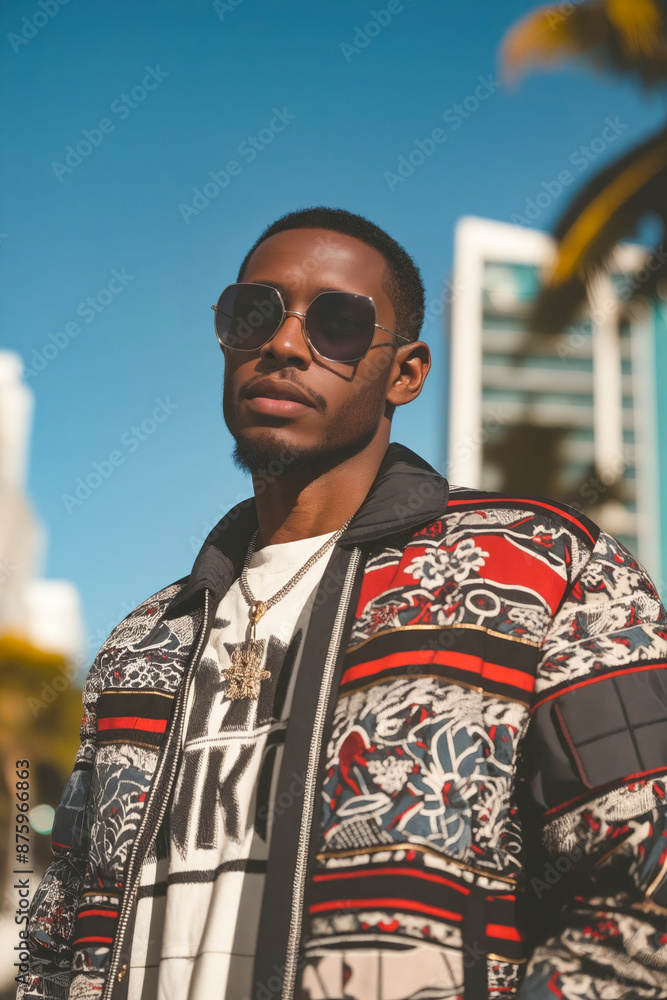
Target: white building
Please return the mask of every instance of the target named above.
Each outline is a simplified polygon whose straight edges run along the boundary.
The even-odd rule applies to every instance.
[[[9,351],[0,351],[0,636],[9,634],[23,638],[42,651],[60,654],[73,661],[82,651],[83,631],[79,595],[73,585],[67,581],[39,579],[46,548],[46,533],[36,518],[26,494],[30,434],[33,411],[33,395],[22,380],[22,362],[19,356]]]
[[[601,275],[589,289],[589,308],[580,321],[559,336],[530,333],[527,320],[531,303],[537,292],[541,274],[553,262],[554,240],[546,233],[484,219],[462,218],[456,229],[453,285],[458,291],[451,304],[448,474],[451,482],[484,489],[552,496],[581,508],[636,553],[656,579],[660,579],[660,525],[653,311],[628,304],[630,281],[646,260],[646,250],[636,245],[619,245],[609,275]]]

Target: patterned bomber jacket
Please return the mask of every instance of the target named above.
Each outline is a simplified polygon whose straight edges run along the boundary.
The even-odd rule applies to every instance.
[[[254,1000],[352,997],[362,1000],[519,997],[525,1000],[667,997],[667,620],[652,581],[629,552],[575,510],[551,501],[453,489],[423,461],[400,445],[391,445],[369,495],[334,550],[312,606],[276,790],[255,972]],[[166,853],[164,832],[178,761],[186,696],[220,598],[238,574],[257,516],[250,500],[231,511],[210,534],[189,576],[152,596],[117,626],[98,654],[84,687],[80,751],[55,816],[52,863],[33,898],[30,916],[30,970],[19,984],[19,998],[123,998],[132,995],[133,933],[138,896],[161,891],[155,862]]]

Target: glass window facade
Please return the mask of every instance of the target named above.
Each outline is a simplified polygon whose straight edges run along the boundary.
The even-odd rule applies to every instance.
[[[539,267],[488,260],[483,263],[482,292],[482,489],[551,497],[579,508],[617,536],[630,550],[637,552],[635,438],[635,385],[633,371],[631,326],[620,312],[617,327],[621,358],[623,444],[618,477],[612,480],[612,470],[602,477],[596,470],[593,326],[586,319],[559,336],[537,335],[528,330],[529,309],[539,287]],[[620,277],[613,288],[623,288]]]

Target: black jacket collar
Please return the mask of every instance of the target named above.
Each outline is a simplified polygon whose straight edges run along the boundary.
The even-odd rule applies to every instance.
[[[449,487],[447,481],[422,459],[404,446],[394,443],[389,446],[369,493],[338,542],[338,546],[351,547],[374,542],[397,533],[414,529],[441,516],[447,507]],[[185,587],[170,606],[169,614],[189,601],[197,593],[207,587],[219,601],[241,570],[250,539],[257,526],[255,502],[252,496],[231,509],[208,535],[196,559]]]

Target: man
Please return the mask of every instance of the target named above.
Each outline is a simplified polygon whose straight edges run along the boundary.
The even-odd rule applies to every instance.
[[[344,211],[316,208],[286,215],[262,234],[215,308],[215,328],[225,356],[224,413],[240,462],[252,475],[255,496],[228,513],[209,536],[189,576],[153,596],[119,625],[101,649],[85,685],[81,751],[55,817],[53,862],[34,898],[30,922],[31,970],[18,996],[181,1000],[458,998],[667,997],[667,837],[667,619],[651,581],[627,550],[576,511],[555,502],[454,489],[411,451],[389,442],[392,413],[419,395],[430,365],[428,347],[418,339],[425,304],[419,272],[404,250],[374,224]]]

